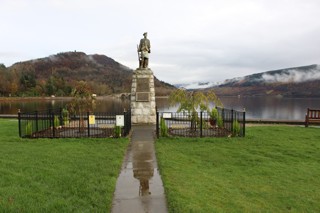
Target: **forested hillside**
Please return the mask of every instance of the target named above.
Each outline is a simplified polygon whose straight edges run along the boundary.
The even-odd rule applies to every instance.
[[[7,68],[2,63],[0,66],[0,96],[49,96],[53,95],[58,96],[69,96],[75,84],[79,81],[85,81],[91,88],[93,93],[100,95],[108,95],[117,93],[130,92],[131,88],[132,70],[122,65],[111,58],[104,55],[87,55],[82,52],[65,52],[43,58],[17,63]],[[155,78],[156,94],[161,95],[168,94],[174,87]]]
[[[296,97],[320,97],[320,67],[315,64],[313,65],[289,68],[258,73],[242,77],[226,80],[225,83],[215,87],[214,88],[217,94],[222,95],[228,95],[235,96],[233,95],[254,96],[264,96],[269,95],[273,96]]]

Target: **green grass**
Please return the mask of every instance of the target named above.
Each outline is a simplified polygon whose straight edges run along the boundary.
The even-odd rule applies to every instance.
[[[247,136],[243,138],[212,138],[195,139],[181,138],[169,139],[163,138],[158,140],[156,144],[158,162],[166,193],[170,212],[320,212],[320,129],[312,128],[294,127],[274,126],[272,127],[253,127],[247,128]]]
[[[22,139],[18,137],[18,124],[16,120],[8,120],[0,119],[0,212],[110,212],[116,181],[118,176],[125,151],[128,144],[128,139],[29,139]]]

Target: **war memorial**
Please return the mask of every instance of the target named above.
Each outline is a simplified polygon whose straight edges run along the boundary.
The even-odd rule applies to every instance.
[[[151,47],[149,39],[147,37],[147,33],[144,33],[144,38],[141,39],[137,49],[138,53],[139,63],[139,67],[133,73],[132,79],[131,98],[131,120],[132,124],[156,124],[156,106],[155,97],[154,76],[152,70],[148,66],[149,58],[149,54],[151,51]]]

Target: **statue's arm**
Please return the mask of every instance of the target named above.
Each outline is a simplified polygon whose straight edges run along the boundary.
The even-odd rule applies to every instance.
[[[138,47],[138,52],[141,52],[141,50],[143,43],[143,39],[141,39]]]

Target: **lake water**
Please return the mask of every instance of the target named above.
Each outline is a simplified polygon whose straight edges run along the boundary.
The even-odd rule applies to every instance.
[[[280,120],[304,120],[305,113],[307,108],[311,108],[320,109],[320,98],[288,98],[266,97],[221,97],[221,101],[223,102],[225,108],[233,109],[242,111],[245,107],[246,113],[246,119],[260,119],[265,120],[269,119]],[[16,114],[19,108],[23,112],[63,107],[70,101],[66,100],[51,100],[47,100],[12,102],[0,102],[0,114]],[[130,107],[130,101],[128,100],[113,99],[109,98],[105,98],[97,101],[97,107],[95,111],[99,112],[103,112],[121,111]],[[177,108],[169,106],[167,98],[156,98],[157,109],[161,112],[167,111],[171,112],[175,112]]]

